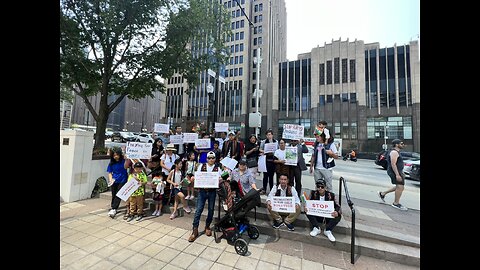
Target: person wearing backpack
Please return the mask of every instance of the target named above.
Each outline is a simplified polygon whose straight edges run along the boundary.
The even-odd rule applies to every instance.
[[[217,188],[198,188],[198,195],[196,205],[197,206],[193,222],[193,230],[188,240],[190,242],[194,242],[199,235],[198,228],[200,220],[201,215],[204,209],[206,201],[208,200],[208,212],[204,231],[206,236],[211,236],[212,232],[210,226],[210,225],[213,220],[215,201],[217,192]],[[197,172],[218,172],[219,182],[223,172],[221,168],[215,163],[216,157],[215,153],[211,151],[207,153],[207,163],[204,163],[198,166]]]

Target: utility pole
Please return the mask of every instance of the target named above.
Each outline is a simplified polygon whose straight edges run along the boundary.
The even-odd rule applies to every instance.
[[[259,83],[260,75],[260,66],[262,61],[261,54],[261,49],[259,46],[258,51],[258,56],[254,58],[254,63],[258,64],[257,65],[257,73],[256,84],[257,88],[255,89],[256,109],[256,114],[259,115],[259,97],[260,87]],[[257,125],[255,128],[255,134],[258,139],[258,137],[260,128]],[[258,120],[261,121],[261,120],[262,119]]]

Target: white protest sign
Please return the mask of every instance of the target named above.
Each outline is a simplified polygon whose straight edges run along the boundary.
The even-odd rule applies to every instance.
[[[126,156],[131,159],[150,159],[151,157],[152,147],[152,143],[129,142],[128,142],[127,141],[126,152]]]
[[[196,172],[194,173],[195,179],[194,184],[194,188],[218,188],[219,186],[219,173],[217,172]]]
[[[258,162],[258,171],[261,172],[267,172],[266,161],[266,157],[265,155],[261,155],[260,157],[259,155]]]
[[[211,147],[211,140],[209,139],[196,139],[195,141],[195,145],[197,148],[198,149],[207,149]]]
[[[299,125],[291,124],[284,124],[283,127],[283,131],[282,138],[287,139],[300,139],[304,137],[304,127]]]
[[[196,133],[183,133],[183,143],[195,143],[195,140],[198,139],[198,134]]]
[[[276,212],[291,213],[295,213],[295,199],[292,195],[292,197],[281,197],[273,196],[271,202],[272,210]]]
[[[264,153],[274,153],[277,149],[277,144],[276,142],[274,143],[265,143],[264,148]]]
[[[228,132],[229,124],[230,123],[221,123],[215,122],[215,132]]]
[[[333,218],[331,212],[335,211],[334,206],[334,202],[332,201],[309,200],[308,200],[306,200],[307,214],[317,216],[329,218]]]
[[[121,200],[125,201],[129,200],[128,199],[131,195],[134,192],[140,187],[140,183],[134,179],[132,179],[125,184],[124,184],[122,188],[117,192],[116,196],[120,198]]]
[[[154,132],[161,133],[169,133],[169,125],[167,124],[155,123],[154,126]]]
[[[219,162],[228,168],[232,170],[234,170],[236,165],[237,165],[238,161],[234,159],[228,157],[224,157],[226,158],[223,158],[221,162]]]
[[[171,135],[169,136],[170,140],[170,143],[173,144],[183,144],[183,135],[179,134],[181,135]]]
[[[295,146],[293,147],[286,147],[285,150],[285,161],[286,159],[285,165],[291,165],[296,166],[297,164],[297,147]]]

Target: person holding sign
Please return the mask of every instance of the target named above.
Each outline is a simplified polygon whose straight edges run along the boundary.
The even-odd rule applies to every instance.
[[[270,192],[266,201],[268,210],[273,220],[273,227],[277,229],[283,225],[287,226],[288,230],[294,231],[293,223],[301,213],[300,200],[296,191],[292,186],[288,185],[288,176],[285,174],[281,174],[279,178],[280,184],[272,188]],[[272,208],[273,202],[273,197],[294,197],[294,201],[295,209],[293,213],[286,213],[274,211]],[[288,216],[282,220],[282,214],[288,214]]]
[[[266,157],[266,162],[267,172],[263,174],[263,188],[261,194],[265,194],[267,190],[267,184],[269,184],[271,190],[273,187],[273,179],[275,172],[274,153],[275,151],[278,147],[278,143],[273,137],[273,131],[270,129],[266,131],[266,139],[260,143],[260,155],[265,155]],[[274,144],[274,150],[272,151],[266,149],[266,144],[270,144]]]
[[[132,221],[136,212],[137,216],[136,221],[140,221],[143,217],[144,192],[145,194],[144,187],[147,182],[147,177],[143,169],[144,167],[143,163],[139,162],[136,162],[133,167],[134,167],[134,172],[129,175],[128,181],[138,181],[140,185],[137,190],[133,192],[133,193],[129,198],[129,207],[130,205],[129,216],[127,222]]]
[[[109,183],[107,185],[111,187],[112,196],[111,203],[111,208],[108,214],[111,218],[114,218],[117,212],[121,199],[116,196],[117,193],[123,186],[127,181],[128,176],[128,172],[127,170],[128,166],[126,165],[124,156],[121,148],[112,148],[110,151],[110,162],[107,167],[108,177]]]
[[[306,215],[309,220],[311,225],[313,228],[310,234],[313,238],[321,232],[319,224],[322,223],[326,223],[324,234],[327,236],[330,241],[335,242],[336,240],[332,233],[332,229],[338,224],[341,219],[341,208],[335,200],[335,194],[325,190],[326,184],[325,180],[321,179],[317,179],[315,183],[316,187],[316,190],[312,190],[309,198],[310,200],[329,201],[334,201],[334,210],[331,214],[332,218],[328,218],[320,216],[310,215],[309,216],[307,208],[305,205],[305,211]]]
[[[216,196],[217,188],[198,188],[198,194],[196,206],[197,206],[193,222],[193,231],[188,240],[190,242],[194,242],[199,235],[198,228],[200,220],[201,215],[204,209],[206,201],[208,200],[208,211],[205,228],[205,233],[208,237],[212,235],[210,225],[213,220],[215,202]],[[211,151],[207,153],[207,162],[198,167],[197,172],[217,172],[219,181],[223,172],[221,168],[215,163],[215,153]]]
[[[292,165],[287,165],[286,162],[286,143],[284,139],[281,139],[278,141],[279,145],[279,149],[276,150],[274,154],[274,161],[276,168],[275,170],[277,178],[276,185],[278,185],[279,181],[280,175],[284,174],[288,176],[289,182],[290,180],[289,185],[293,186],[293,182],[291,173],[292,169],[291,170]]]

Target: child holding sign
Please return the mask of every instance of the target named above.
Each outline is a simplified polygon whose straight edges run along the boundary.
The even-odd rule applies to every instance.
[[[127,222],[132,221],[136,212],[137,215],[137,221],[140,221],[143,217],[144,192],[144,188],[147,182],[147,176],[143,170],[144,166],[142,162],[136,162],[134,165],[134,172],[129,175],[128,181],[138,181],[140,185],[136,191],[130,196],[129,201],[130,207],[129,216]]]

